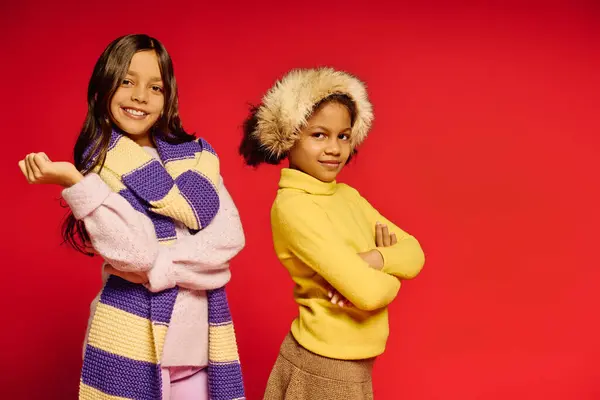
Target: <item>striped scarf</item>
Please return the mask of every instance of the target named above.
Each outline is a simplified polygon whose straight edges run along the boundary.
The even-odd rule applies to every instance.
[[[154,294],[144,287],[111,275],[105,284],[90,327],[81,376],[79,398],[83,400],[107,400],[128,399],[153,400],[162,398],[162,385],[160,365],[164,343],[178,291],[177,287]],[[182,222],[193,233],[207,226],[219,210],[218,184],[220,175],[219,161],[213,148],[203,139],[176,145],[170,144],[160,138],[156,139],[157,149],[163,164],[149,155],[136,143],[119,133],[113,131],[103,169],[94,169],[111,189],[121,195],[137,210],[152,219],[159,242],[166,245],[176,240],[175,220]],[[209,394],[211,400],[245,399],[241,370],[233,325],[224,288],[207,291],[209,328],[209,363],[208,368]]]

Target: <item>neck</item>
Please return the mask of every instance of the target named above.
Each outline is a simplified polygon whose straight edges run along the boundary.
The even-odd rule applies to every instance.
[[[279,188],[289,188],[302,190],[310,194],[321,195],[331,195],[335,193],[337,189],[337,184],[335,180],[330,182],[325,182],[318,179],[297,169],[287,168],[283,168],[281,171],[281,176],[279,184]]]
[[[155,147],[155,146],[152,139],[150,134],[146,133],[141,135],[132,135],[125,133],[126,136],[140,146],[145,147]]]

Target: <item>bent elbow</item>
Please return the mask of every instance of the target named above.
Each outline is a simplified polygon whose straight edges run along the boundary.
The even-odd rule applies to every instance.
[[[234,243],[235,249],[236,247],[237,252],[241,251],[245,246],[246,244],[246,240],[244,232],[241,226],[240,227],[238,231],[238,234]]]
[[[416,277],[422,270],[424,266],[425,262],[425,257],[424,252],[420,249],[418,253],[416,254],[415,255],[413,262],[413,267],[408,271],[407,272],[405,279],[412,279]]]

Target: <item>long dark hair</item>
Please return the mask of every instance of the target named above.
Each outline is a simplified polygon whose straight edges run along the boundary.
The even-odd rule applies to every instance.
[[[243,125],[243,135],[241,143],[238,150],[239,154],[244,158],[246,165],[256,167],[263,163],[277,165],[288,156],[284,153],[280,158],[273,155],[266,149],[262,145],[254,133],[257,129],[258,123],[257,113],[260,106],[251,106],[249,115]],[[357,108],[355,103],[349,95],[336,93],[326,97],[314,105],[311,114],[315,112],[328,103],[337,103],[346,107],[350,115],[351,123],[353,127],[357,114]],[[346,162],[349,162],[357,152],[355,148]]]
[[[154,38],[144,34],[133,34],[120,37],[109,44],[103,52],[96,63],[88,85],[87,97],[88,111],[82,128],[75,145],[73,154],[75,166],[84,175],[98,166],[103,166],[114,126],[110,113],[110,103],[114,94],[121,84],[127,73],[132,57],[139,51],[154,51],[157,56],[163,82],[165,100],[163,113],[151,130],[150,134],[161,133],[166,141],[176,144],[194,140],[195,136],[185,132],[179,116],[177,87],[172,60],[162,43]],[[63,240],[76,250],[87,255],[94,255],[90,251],[91,243],[82,221],[77,221],[70,212],[62,226]]]

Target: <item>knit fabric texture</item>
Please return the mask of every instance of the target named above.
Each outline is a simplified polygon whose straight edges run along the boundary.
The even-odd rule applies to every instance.
[[[120,399],[153,400],[163,398],[160,365],[164,343],[178,291],[178,286],[155,294],[142,285],[132,283],[116,276],[110,276],[102,291],[99,303],[93,316],[86,346],[80,383],[79,398],[83,400],[111,400]],[[175,220],[182,222],[192,233],[201,230],[211,222],[219,209],[218,183],[219,179],[219,160],[214,150],[204,139],[173,145],[156,136],[156,146],[162,163],[152,157],[128,137],[113,131],[104,165],[93,169],[112,190],[120,194],[138,211],[150,218],[154,225],[157,238],[161,244],[168,245],[176,241]],[[208,371],[210,400],[245,399],[244,389],[234,329],[224,288],[207,291],[209,328]]]

